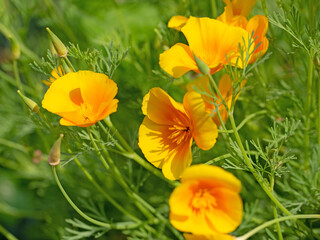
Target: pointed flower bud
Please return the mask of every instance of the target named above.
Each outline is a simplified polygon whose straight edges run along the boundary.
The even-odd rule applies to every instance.
[[[37,103],[32,100],[29,98],[23,95],[19,89],[17,92],[19,94],[21,98],[28,107],[32,112],[37,113],[39,112],[40,108]]]
[[[59,38],[47,27],[46,29],[49,34],[49,36],[59,57],[66,57],[68,52],[67,48],[65,46]]]
[[[20,47],[15,39],[13,39],[10,35],[9,40],[10,42],[11,52],[13,60],[15,60],[19,59],[19,58],[21,54]]]
[[[54,144],[51,149],[50,152],[48,159],[49,164],[53,166],[58,165],[60,162],[60,148],[62,139],[64,135],[62,134],[61,133],[58,139]]]
[[[203,73],[205,75],[211,74],[210,73],[210,69],[205,62],[204,62],[194,54],[193,55],[198,68],[202,74]]]

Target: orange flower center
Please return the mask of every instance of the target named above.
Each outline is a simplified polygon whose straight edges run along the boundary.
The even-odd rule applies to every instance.
[[[196,193],[195,193],[191,202],[191,206],[194,211],[196,211],[196,212],[201,210],[204,209],[212,208],[217,206],[216,198],[213,195],[208,189],[198,189]]]
[[[93,106],[87,103],[81,103],[80,106],[81,111],[83,119],[84,119],[84,122],[90,122],[92,121],[91,118],[93,114]]]
[[[170,127],[169,128],[169,129],[171,132],[167,139],[169,139],[173,142],[177,144],[179,144],[185,140],[188,136],[190,133],[190,127],[188,126],[174,125]]]

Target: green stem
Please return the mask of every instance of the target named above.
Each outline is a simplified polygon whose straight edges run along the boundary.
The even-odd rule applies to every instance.
[[[139,226],[140,224],[130,222],[126,223],[116,223],[110,224],[99,221],[90,217],[80,210],[74,203],[65,191],[59,180],[58,176],[56,172],[56,167],[54,166],[52,166],[52,170],[53,172],[54,178],[60,190],[65,198],[74,210],[81,216],[89,222],[90,222],[98,226],[104,227],[108,229],[126,229],[135,228]]]
[[[216,19],[217,18],[217,14],[216,1],[215,0],[211,0],[211,4],[212,18]]]
[[[74,160],[78,166],[80,168],[87,178],[102,195],[116,208],[126,216],[127,216],[136,222],[140,222],[140,220],[127,211],[119,204],[109,195],[105,192],[101,186],[96,182],[92,176],[85,168],[77,158],[74,158]]]
[[[219,161],[227,158],[232,157],[232,154],[228,153],[229,154],[225,154],[214,158],[204,163],[205,164],[210,165]],[[258,152],[256,151],[248,151],[245,153],[249,154],[253,154],[251,155],[258,154]]]
[[[266,1],[265,0],[261,0],[261,4],[263,9],[264,14],[267,18],[269,17],[267,8],[266,3]],[[271,33],[271,37],[273,40],[274,32],[273,34],[273,29],[271,25],[269,25],[270,33]]]
[[[23,91],[24,93],[23,88],[19,74],[18,65],[17,60],[13,60],[13,68],[14,74],[16,81],[17,88],[23,93]]]
[[[304,151],[304,165],[305,169],[307,169],[309,165],[309,150],[310,141],[309,137],[310,127],[310,114],[312,99],[312,90],[313,70],[313,50],[312,47],[309,54],[308,69],[307,87],[306,98],[306,118],[305,127],[304,144],[305,142]]]
[[[98,123],[99,126],[106,135],[111,138],[112,141],[121,152],[126,152],[125,150],[118,142],[113,136],[105,127],[101,122],[100,120]]]
[[[238,132],[236,126],[233,115],[232,113],[229,117],[231,124],[235,137],[245,161],[245,162],[249,169],[262,188],[265,192],[278,208],[282,211],[287,215],[292,215],[290,211],[285,208],[273,194],[271,190],[263,178],[254,168],[252,164],[250,159],[249,159],[245,150]]]
[[[279,222],[276,222],[276,226],[278,234],[278,238],[279,240],[283,240],[282,232],[281,231],[281,227]],[[274,219],[278,219],[278,217],[277,210],[275,206],[272,206],[273,211],[274,215]]]
[[[73,72],[77,72],[76,71],[72,64],[66,55],[64,58],[67,63],[67,65],[71,68]]]
[[[318,144],[320,147],[320,69],[318,72],[318,113],[317,122],[318,132],[317,130],[318,136]],[[319,165],[320,163],[320,155],[319,157]]]
[[[318,214],[302,214],[300,215],[295,215],[287,216],[271,220],[267,222],[266,222],[259,226],[255,228],[249,232],[241,236],[236,238],[236,240],[245,240],[249,238],[258,232],[267,227],[275,223],[277,223],[283,221],[294,219],[305,219],[316,218],[320,218],[320,215]]]
[[[8,240],[18,240],[16,237],[9,232],[0,224],[0,233],[2,233],[7,239]]]

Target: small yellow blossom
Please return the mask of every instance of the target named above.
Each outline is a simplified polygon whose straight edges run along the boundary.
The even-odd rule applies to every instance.
[[[60,125],[71,126],[88,127],[103,119],[117,110],[118,99],[113,99],[117,93],[117,84],[104,74],[87,71],[78,71],[69,73],[55,80],[47,91],[42,102],[43,108],[62,117],[60,121]]]

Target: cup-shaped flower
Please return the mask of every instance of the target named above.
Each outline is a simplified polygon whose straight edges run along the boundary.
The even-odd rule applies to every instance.
[[[220,21],[232,26],[237,26],[242,28],[246,30],[249,34],[253,34],[252,39],[254,39],[255,50],[253,53],[249,63],[255,62],[258,57],[264,55],[268,48],[269,42],[265,35],[266,35],[268,27],[268,21],[266,17],[261,15],[257,15],[253,17],[248,21],[247,17],[253,7],[258,0],[233,0],[232,2],[229,0],[224,0],[226,5],[225,10],[217,19]]]
[[[47,91],[42,102],[43,108],[62,117],[60,120],[60,125],[71,126],[88,127],[103,119],[117,110],[118,99],[113,99],[117,93],[117,84],[104,74],[87,71],[78,71],[69,73],[55,80]]]
[[[192,159],[191,146],[194,138],[198,147],[204,150],[208,150],[215,144],[218,134],[217,127],[209,115],[205,110],[205,106],[200,94],[196,92],[190,92],[186,93],[183,99],[183,104],[178,103],[160,88],[152,88],[143,100],[142,110],[145,117],[139,129],[139,145],[147,160],[157,167],[161,168],[165,177],[172,180],[180,178],[183,171],[190,166]]]
[[[186,23],[186,22],[190,19],[184,16],[178,15],[172,17],[171,18],[168,23],[168,27],[171,28],[175,29],[176,30],[181,31],[181,29]]]
[[[240,68],[245,64],[240,57],[241,48],[244,53],[251,50],[247,49],[249,37],[248,32],[241,28],[232,26],[210,18],[201,18],[191,17],[181,29],[188,42],[189,46],[181,43],[176,44],[168,50],[161,54],[159,63],[162,69],[172,76],[176,78],[180,77],[189,71],[200,72],[193,56],[194,55],[203,61],[210,69],[210,75],[222,69],[223,65],[229,63]]]
[[[169,199],[170,215],[170,221],[173,226],[180,231],[187,232],[197,235],[215,235],[218,233],[228,233],[234,231],[239,225],[242,219],[243,209],[242,201],[239,195],[241,188],[241,182],[234,176],[221,168],[216,166],[206,165],[193,165],[184,171],[181,179],[181,183],[172,193]]]
[[[211,115],[213,120],[217,126],[220,126],[220,120],[217,113],[216,106],[217,104],[222,121],[225,122],[228,117],[228,112],[223,103],[223,102],[218,94],[215,94],[215,99],[213,96],[213,91],[210,85],[208,76],[202,76],[189,83],[187,86],[187,91],[200,91],[202,97],[205,104],[206,111]],[[232,103],[233,91],[232,82],[228,74],[224,74],[219,81],[218,88],[228,108],[230,109]],[[243,81],[240,87],[244,87],[245,81]],[[236,101],[239,95],[239,94],[234,97]]]

